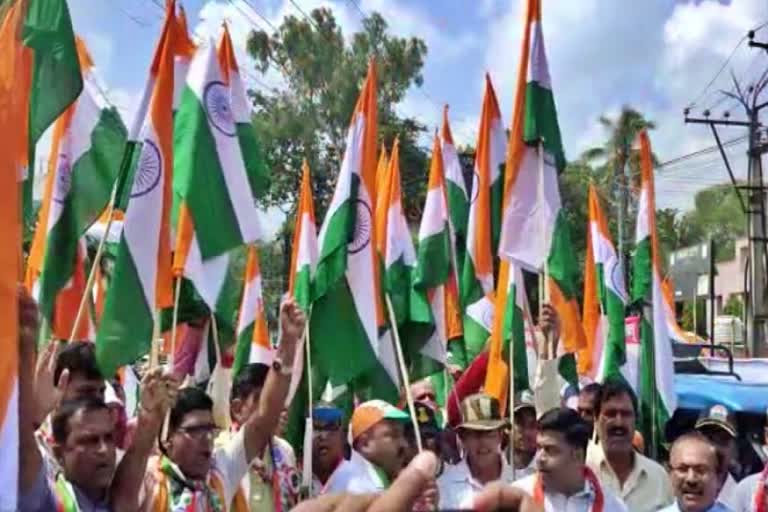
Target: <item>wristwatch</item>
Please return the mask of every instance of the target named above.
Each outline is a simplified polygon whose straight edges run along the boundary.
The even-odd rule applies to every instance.
[[[272,369],[280,375],[285,376],[290,376],[292,373],[292,366],[288,366],[284,365],[282,359],[279,357],[275,357],[272,363]]]

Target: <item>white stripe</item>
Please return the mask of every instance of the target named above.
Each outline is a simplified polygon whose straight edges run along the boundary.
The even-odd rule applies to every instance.
[[[143,143],[138,166],[144,161],[161,163],[152,167],[154,172],[160,172],[158,183],[142,195],[132,196],[124,220],[123,233],[127,247],[144,291],[144,296],[149,309],[154,311],[156,304],[156,279],[158,271],[159,240],[162,218],[164,181],[169,175],[168,162],[163,162],[162,150],[150,116],[148,116],[143,131]],[[138,173],[132,188],[132,194],[144,191]],[[151,172],[147,171],[145,182],[152,179]],[[137,168],[137,173],[142,171]]]
[[[455,147],[450,143],[441,138],[441,141],[445,179],[455,184],[462,192],[465,200],[468,200],[462,169]]]
[[[230,257],[228,252],[203,262],[196,235],[193,231],[192,238],[184,269],[184,276],[190,280],[194,285],[196,290],[206,304],[211,310],[215,310],[218,299],[227,277]]]
[[[310,266],[310,276],[314,276],[315,271],[318,259],[318,245],[316,227],[315,223],[307,212],[303,212],[301,219],[301,230],[299,238],[299,246],[296,261],[296,269],[293,269],[294,273],[298,273],[306,266]]]
[[[141,136],[145,120],[148,114],[150,104],[155,84],[155,77],[150,75],[146,83],[137,109],[134,115],[128,137],[129,141],[134,141],[141,142]]]
[[[490,332],[493,324],[494,310],[494,304],[486,295],[466,308],[466,313],[474,322],[483,327]]]
[[[373,246],[371,239],[363,249],[355,253],[348,253],[347,260],[346,278],[355,304],[356,312],[367,334],[368,339],[374,351],[381,361],[381,356],[378,345],[378,319],[375,282],[373,278],[375,274],[373,267],[374,262],[373,255]],[[358,199],[371,207],[371,203],[366,186],[362,182],[359,190]],[[362,146],[353,150],[361,151]]]
[[[480,282],[483,293],[489,293],[493,291],[494,286],[492,273],[488,273],[484,275],[479,275],[475,262],[477,253],[479,249],[476,245],[477,241],[476,238],[478,209],[476,205],[478,200],[475,200],[470,207],[467,232],[467,252],[473,263],[475,270],[475,278]],[[475,167],[476,171],[473,177],[472,197],[477,199],[479,195],[479,180],[477,167]],[[485,222],[490,222],[490,219],[484,219]]]
[[[238,337],[250,325],[255,323],[257,313],[257,309],[262,310],[261,276],[258,273],[252,280],[244,284],[243,296],[240,313],[238,321],[237,332]]]
[[[491,121],[491,126],[489,139],[490,149],[489,153],[490,179],[491,186],[493,186],[501,176],[501,166],[505,164],[506,158],[506,153],[507,139],[504,128],[503,123],[501,118],[493,118]]]
[[[445,287],[441,285],[434,289],[430,305],[435,322],[435,330],[422,348],[419,353],[441,363],[445,363],[447,356],[447,334],[445,296]]]
[[[221,82],[221,71],[215,52],[215,46],[211,41],[207,46],[200,49],[193,60],[188,75],[187,85],[197,96],[201,106],[208,115],[208,128],[215,141],[215,145],[228,195],[237,220],[243,243],[251,243],[261,238],[261,230],[258,220],[258,213],[248,179],[242,154],[234,125],[225,128],[233,130],[234,135],[227,134],[212,123],[209,108],[204,93],[213,82]],[[231,110],[230,96],[226,94],[220,97],[228,103],[221,107]]]
[[[531,33],[530,44],[530,59],[527,78],[529,82],[537,82],[541,87],[552,90],[551,79],[549,72],[542,28],[540,21],[532,21],[530,28]]]
[[[416,260],[415,250],[406,220],[403,214],[400,201],[398,199],[394,204],[390,204],[387,213],[387,239],[385,261],[385,268],[388,268],[399,259],[402,258],[406,266],[413,267]]]
[[[444,232],[448,217],[447,206],[445,203],[444,193],[441,187],[436,187],[428,190],[419,230],[418,238],[420,242],[431,236]]]
[[[645,239],[650,237],[651,230],[650,223],[649,197],[648,196],[647,184],[644,183],[641,189],[640,196],[638,203],[638,210],[635,240],[638,243]]]
[[[533,271],[541,271],[549,255],[556,218],[561,207],[557,171],[552,161],[545,156],[543,175],[539,171],[538,148],[527,147],[525,151],[514,188],[506,199],[503,215],[501,241],[499,247],[499,256],[510,261],[514,261]]]
[[[174,83],[173,106],[173,111],[176,112],[179,106],[184,88],[186,78],[190,68],[190,59],[186,57],[175,57],[174,62]],[[195,57],[199,52],[195,52]]]
[[[260,363],[268,365],[271,365],[274,359],[275,355],[275,351],[271,349],[255,343],[251,343],[249,361],[249,363]]]
[[[590,224],[591,237],[594,260],[594,264],[603,264],[603,278],[605,286],[615,294],[624,304],[628,303],[628,295],[625,283],[623,266],[611,241],[605,237],[599,228],[597,222],[592,221]]]
[[[89,72],[85,77],[83,90],[75,103],[74,110],[69,127],[62,137],[59,145],[55,172],[49,214],[47,221],[47,233],[49,233],[59,219],[63,209],[63,200],[68,195],[71,188],[71,175],[73,168],[81,157],[91,148],[91,136],[100,119],[104,101],[93,82],[93,77]]]
[[[0,510],[5,511],[17,510],[19,461],[18,456],[19,439],[18,394],[18,384],[15,380],[12,384],[13,388],[9,397],[5,416],[0,427],[0,450],[3,455],[0,459]]]
[[[654,350],[655,374],[656,388],[670,418],[675,411],[677,406],[677,399],[674,387],[674,362],[670,334],[667,327],[667,322],[660,276],[658,270],[654,268],[652,279],[652,295]]]
[[[238,71],[230,69],[230,82],[229,86],[231,95],[232,111],[235,123],[245,123],[250,124],[251,120],[251,109],[241,77]]]
[[[130,365],[124,366],[124,390],[126,398],[126,402],[125,407],[128,418],[132,418],[135,417],[139,401],[139,380],[137,376]]]
[[[209,359],[208,345],[212,327],[210,320],[206,325],[202,338],[201,344],[196,357],[193,373],[193,377],[196,384],[200,384],[208,380],[211,375],[211,371]]]

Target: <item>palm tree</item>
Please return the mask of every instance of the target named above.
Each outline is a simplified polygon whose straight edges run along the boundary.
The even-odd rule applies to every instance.
[[[630,184],[636,189],[640,173],[638,152],[633,152],[632,148],[637,136],[643,129],[655,129],[655,123],[646,119],[643,114],[630,106],[624,105],[617,117],[613,118],[604,115],[599,118],[600,123],[608,134],[608,138],[602,146],[588,149],[580,156],[583,162],[593,164],[601,164],[601,172],[597,172],[595,177],[596,185],[610,196],[615,195],[610,193],[612,189],[617,197],[618,209],[618,242],[620,253],[623,253],[625,225],[627,221],[629,188]],[[629,183],[625,169],[629,165]]]

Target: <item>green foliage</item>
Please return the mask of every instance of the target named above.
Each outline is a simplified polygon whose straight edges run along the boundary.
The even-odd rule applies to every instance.
[[[427,50],[426,45],[421,39],[395,37],[388,34],[386,21],[376,12],[364,19],[362,31],[346,39],[329,8],[319,8],[310,12],[311,24],[307,19],[287,16],[276,33],[252,32],[246,46],[262,71],[271,66],[281,71],[287,84],[284,90],[250,91],[255,106],[254,125],[265,152],[266,159],[273,178],[271,188],[265,199],[266,205],[291,210],[299,188],[302,160],[307,157],[312,171],[317,218],[321,219],[330,200],[345,148],[345,140],[350,120],[371,55],[377,58],[380,141],[390,146],[396,135],[400,137],[403,192],[406,212],[419,208],[423,197],[426,179],[426,153],[415,144],[419,135],[426,129],[414,119],[399,117],[394,106],[402,100],[410,86],[420,86],[423,81],[421,71]]]
[[[730,295],[723,308],[723,314],[727,315],[731,315],[739,318],[743,318],[744,310],[744,304],[740,297],[736,295]]]

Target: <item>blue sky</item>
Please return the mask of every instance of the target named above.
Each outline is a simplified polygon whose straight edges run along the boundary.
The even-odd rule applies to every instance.
[[[543,22],[552,78],[567,155],[573,160],[585,149],[600,142],[604,134],[597,120],[601,114],[618,112],[622,104],[630,104],[643,111],[659,125],[651,139],[662,161],[714,144],[707,128],[683,124],[682,108],[697,97],[747,30],[768,19],[768,4],[763,0],[544,0]],[[356,0],[363,12],[380,11],[396,35],[423,37],[429,46],[423,90],[411,90],[398,110],[417,117],[430,127],[437,125],[443,103],[450,103],[453,132],[458,143],[475,143],[484,72],[490,72],[500,100],[505,124],[509,122],[519,49],[522,11],[522,0]],[[76,31],[86,40],[112,102],[121,109],[129,122],[146,75],[163,13],[153,0],[69,0]],[[291,0],[182,0],[196,37],[217,36],[221,20],[228,19],[242,61],[246,35],[255,22],[266,28],[253,9],[277,25],[285,14],[301,15]],[[661,172],[657,179],[659,206],[690,207],[693,193],[700,187],[728,178],[715,153]],[[697,104],[697,108],[718,102],[717,88],[730,88],[728,71],[747,82],[768,65],[768,58],[741,43],[728,67]],[[319,5],[331,6],[346,34],[359,28],[361,15],[351,0],[293,0],[306,12]],[[275,72],[258,76],[260,81],[277,87],[283,82]],[[730,148],[740,169],[744,144]],[[736,130],[722,134],[726,140],[743,134]],[[758,34],[768,39],[768,28]],[[730,101],[717,105],[721,111]]]

